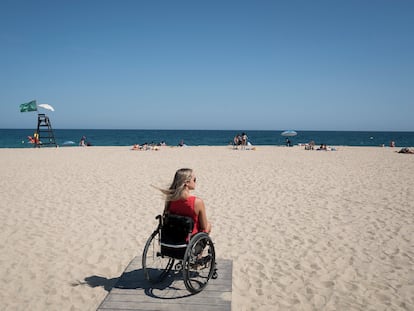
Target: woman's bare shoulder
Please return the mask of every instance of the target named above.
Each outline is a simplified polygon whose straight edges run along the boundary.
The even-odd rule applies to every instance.
[[[201,198],[197,197],[195,199],[194,206],[197,212],[202,209],[205,209],[204,202]]]
[[[204,205],[204,203],[203,199],[199,197],[195,197],[195,204],[200,204]]]

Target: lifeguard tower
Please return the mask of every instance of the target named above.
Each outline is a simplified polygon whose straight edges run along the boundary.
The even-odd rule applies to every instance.
[[[37,147],[45,147],[52,146],[57,147],[57,145],[55,139],[54,134],[49,117],[44,114],[38,114],[38,119],[37,128],[36,132],[38,137],[35,141],[34,146]]]

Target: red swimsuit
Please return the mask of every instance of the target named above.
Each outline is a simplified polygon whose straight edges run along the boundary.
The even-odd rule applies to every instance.
[[[184,200],[171,201],[168,209],[169,213],[177,215],[186,216],[192,218],[194,222],[194,227],[192,233],[192,235],[197,234],[195,233],[199,232],[199,228],[198,215],[196,215],[194,206],[196,197],[195,196],[191,196]]]

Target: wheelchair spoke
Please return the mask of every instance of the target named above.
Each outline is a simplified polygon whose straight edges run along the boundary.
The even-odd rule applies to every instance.
[[[183,274],[184,272],[184,281],[187,289],[192,293],[196,293],[204,289],[215,270],[215,255],[214,246],[210,238],[207,234],[201,234],[193,240],[191,240],[186,253]]]
[[[142,259],[142,263],[145,277],[149,281],[154,283],[161,282],[168,274],[172,267],[174,263],[174,259],[162,255],[160,247],[159,232],[155,231],[148,240],[144,249]]]

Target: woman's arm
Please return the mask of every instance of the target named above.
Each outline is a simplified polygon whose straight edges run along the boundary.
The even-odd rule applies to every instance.
[[[198,215],[199,224],[200,226],[199,230],[208,233],[210,233],[211,229],[211,226],[207,219],[207,216],[205,206],[203,200],[199,198],[196,198],[195,202],[195,206],[194,206],[196,214]]]

